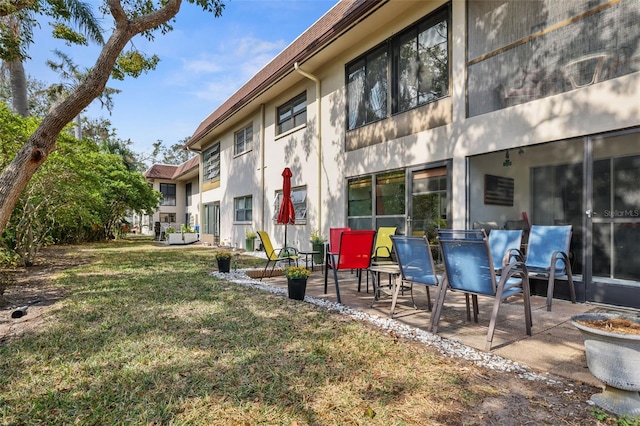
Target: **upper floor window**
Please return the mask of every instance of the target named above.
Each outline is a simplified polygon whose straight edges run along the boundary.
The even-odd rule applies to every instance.
[[[640,3],[636,1],[602,1],[580,0],[559,2],[554,0],[540,0],[535,2],[519,1],[500,2],[488,1],[467,1],[468,12],[467,25],[467,108],[469,116],[476,116],[555,95],[640,71],[640,18]]]
[[[190,182],[186,184],[185,188],[186,202],[186,206],[191,206],[192,204],[192,183]]]
[[[306,123],[306,92],[304,92],[297,96],[278,108],[277,110],[278,118],[278,125],[277,134],[280,134]]]
[[[236,222],[252,222],[252,196],[244,196],[242,197],[238,197],[234,199],[234,203],[235,219]]]
[[[391,113],[403,112],[448,95],[449,89],[449,39],[448,32],[449,8],[445,7],[408,28],[399,35],[392,38],[348,64],[346,68],[347,103],[347,129],[350,130],[385,118]],[[390,99],[392,108],[387,108]]]
[[[176,206],[176,185],[167,183],[160,183],[160,191],[163,195],[163,199],[160,205],[163,206]]]
[[[449,82],[448,39],[447,11],[442,11],[412,27],[395,39],[393,46],[393,72],[394,78],[393,95],[393,112],[402,112],[448,95]]]
[[[219,178],[220,174],[220,142],[217,142],[203,152],[203,167],[204,181],[210,181]]]
[[[245,128],[235,133],[234,155],[237,155],[250,150],[251,148],[253,136],[253,125],[251,124]]]
[[[364,55],[351,64],[347,66],[347,83],[348,101],[347,105],[348,123],[348,129],[352,129],[383,118],[387,116],[387,45],[385,44]]]

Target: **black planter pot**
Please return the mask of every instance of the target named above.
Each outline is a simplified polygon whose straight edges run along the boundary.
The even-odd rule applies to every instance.
[[[219,272],[228,273],[230,272],[231,261],[230,257],[229,259],[217,259],[218,267]]]
[[[295,278],[293,279],[287,279],[288,283],[288,298],[296,300],[304,300],[306,290],[307,280],[306,278]]]

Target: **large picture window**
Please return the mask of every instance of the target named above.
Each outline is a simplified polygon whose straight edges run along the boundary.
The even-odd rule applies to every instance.
[[[160,191],[163,196],[160,206],[176,206],[176,185],[167,183],[160,183]]]
[[[252,196],[242,196],[234,199],[234,203],[235,219],[236,222],[252,222]]]
[[[218,141],[209,148],[204,151],[203,156],[203,163],[204,181],[211,181],[219,178],[220,174],[220,144]]]
[[[235,133],[234,155],[237,155],[250,150],[252,145],[253,133],[253,126],[252,124]]]
[[[446,11],[442,11],[432,17],[411,28],[397,38],[393,44],[394,54],[394,93],[393,112],[402,112],[416,107],[448,95],[449,81],[448,23]]]
[[[278,119],[278,130],[277,134],[281,134],[301,125],[306,124],[306,118],[307,120],[306,112],[307,108],[306,107],[307,102],[306,97],[306,92],[303,92],[277,109]]]
[[[355,178],[348,181],[348,224],[353,229],[376,229],[382,226],[395,226],[402,230],[405,219],[405,197],[406,187],[404,169],[375,175]]]
[[[352,129],[387,117],[387,45],[385,44],[360,58],[353,63],[347,66],[347,82],[348,100],[347,105],[348,129]]]
[[[475,116],[587,86],[628,74],[640,71],[640,51],[637,47],[640,42],[640,2],[633,1],[575,0],[571,1],[541,0],[500,2],[490,1],[468,1],[467,87],[469,116]]]
[[[449,7],[447,6],[430,15],[348,64],[346,68],[347,103],[347,129],[351,130],[385,118],[391,113],[403,112],[449,95]],[[392,108],[387,108],[390,99]]]

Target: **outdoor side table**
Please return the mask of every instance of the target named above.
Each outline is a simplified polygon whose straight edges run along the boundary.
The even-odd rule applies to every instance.
[[[380,274],[388,274],[392,279],[392,285],[391,289],[392,297],[392,302],[390,312],[390,318],[393,318],[393,314],[394,312],[398,294],[403,283],[398,284],[398,280],[397,278],[400,274],[400,267],[396,264],[384,264],[382,265],[374,265],[370,266],[369,270],[371,273],[374,291],[374,303],[379,300],[381,288],[380,281]]]
[[[313,255],[319,254],[322,252],[318,251],[312,251],[298,251],[299,255],[303,255],[305,258],[305,267],[313,271]],[[309,268],[309,259],[311,262],[311,268]]]

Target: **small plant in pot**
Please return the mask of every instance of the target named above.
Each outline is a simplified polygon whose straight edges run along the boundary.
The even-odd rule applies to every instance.
[[[636,317],[609,313],[588,313],[572,316],[571,323],[583,334],[587,363],[590,373],[606,385],[604,392],[592,396],[591,400],[600,407],[619,415],[640,416],[640,340],[640,317]]]
[[[254,251],[255,247],[255,238],[257,238],[257,233],[251,230],[252,229],[248,229],[246,230],[245,231],[245,250],[248,251]]]
[[[307,280],[311,273],[312,272],[305,267],[299,266],[292,266],[285,269],[284,274],[286,276],[288,285],[288,298],[296,300],[304,300],[306,289]]]
[[[316,264],[322,264],[324,261],[324,244],[327,240],[320,232],[318,229],[313,229],[310,235],[310,240],[313,252],[314,251],[320,252],[313,255],[313,262]]]
[[[214,254],[217,261],[218,266],[218,270],[221,272],[226,273],[230,272],[231,260],[231,256],[232,256],[231,252],[227,251],[218,251]]]

